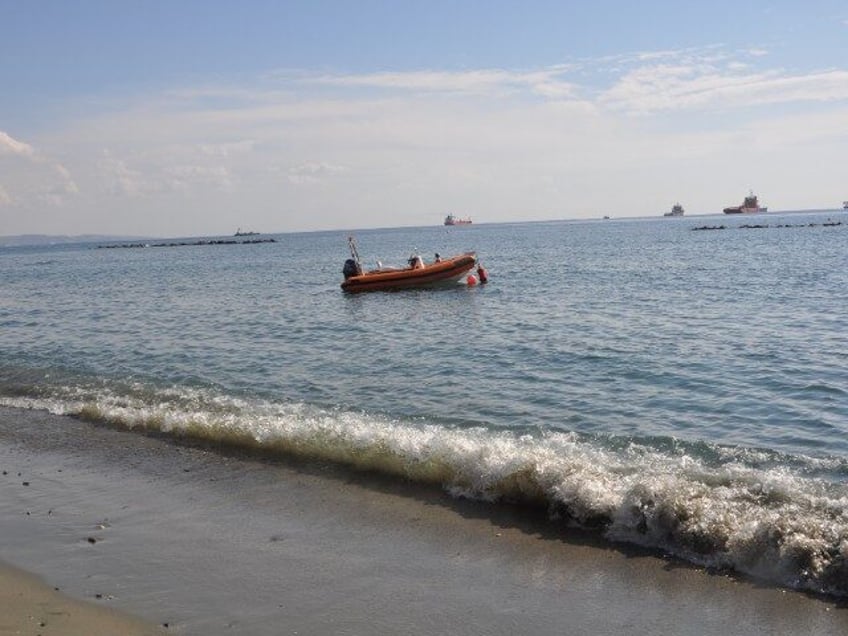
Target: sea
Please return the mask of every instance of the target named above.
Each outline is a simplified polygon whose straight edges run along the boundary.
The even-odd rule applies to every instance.
[[[102,427],[183,443],[188,439],[255,457],[325,463],[443,489],[453,497],[542,509],[553,528],[580,527],[612,545],[635,545],[692,565],[741,573],[770,584],[844,598],[848,591],[848,213],[831,211],[733,216],[588,220],[335,231],[125,243],[96,242],[0,248],[0,408],[51,412]],[[365,265],[403,265],[413,252],[430,259],[475,250],[489,282],[441,289],[349,294],[339,289],[351,233]]]

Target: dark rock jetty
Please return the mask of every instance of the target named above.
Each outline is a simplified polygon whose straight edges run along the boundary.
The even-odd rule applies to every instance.
[[[735,229],[756,229],[781,228],[824,227],[831,227],[843,225],[843,221],[830,221],[820,223],[796,224],[744,224],[736,227]],[[724,225],[710,226],[705,225],[691,228],[694,231],[734,229]]]
[[[139,242],[98,245],[97,249],[132,248],[165,247],[194,246],[217,245],[251,244],[266,243],[273,243],[277,241],[272,238],[264,238],[262,239],[247,239],[243,240],[225,239],[217,239],[190,241],[171,241],[155,243],[143,243]]]

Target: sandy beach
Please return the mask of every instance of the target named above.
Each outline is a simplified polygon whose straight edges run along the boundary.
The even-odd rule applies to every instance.
[[[163,629],[114,609],[101,607],[94,604],[73,599],[52,588],[38,578],[16,568],[0,563],[0,634],[31,634],[71,636],[110,636],[118,634],[130,636],[143,636],[168,633]]]
[[[199,448],[38,412],[0,409],[0,558],[11,566],[0,568],[0,634],[153,633],[200,634],[562,634],[848,634],[848,612],[844,603],[763,585],[753,580],[704,571],[647,551],[604,543],[591,533],[569,531],[547,520],[545,512],[455,499],[440,491],[324,465],[273,462]]]

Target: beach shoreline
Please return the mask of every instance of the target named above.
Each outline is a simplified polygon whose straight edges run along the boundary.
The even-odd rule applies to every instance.
[[[74,603],[73,613],[88,617],[87,609],[115,611],[142,631],[126,633],[248,634],[423,634],[461,632],[471,634],[558,633],[703,634],[827,634],[848,632],[848,609],[839,601],[766,586],[745,578],[709,572],[648,551],[604,542],[593,534],[566,530],[545,518],[544,512],[452,498],[441,490],[319,463],[274,462],[186,445],[176,440],[116,430],[42,412],[3,408],[0,416],[0,534],[5,537],[0,558],[10,566],[0,570],[0,586],[27,597],[30,615],[54,585],[68,598],[48,599],[51,604]],[[50,582],[14,591],[16,567]]]
[[[71,636],[111,636],[118,634],[129,636],[160,636],[167,633],[163,626],[156,626],[118,610],[71,598],[34,575],[4,563],[0,563],[0,634],[31,634]]]

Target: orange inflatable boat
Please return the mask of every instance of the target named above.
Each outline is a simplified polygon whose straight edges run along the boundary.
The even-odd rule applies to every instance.
[[[363,272],[354,259],[348,259],[344,267],[345,281],[340,285],[345,292],[383,291],[435,287],[455,284],[467,274],[478,262],[474,251],[426,264],[418,257],[411,258],[409,268],[381,268]]]
[[[348,240],[352,257],[346,261],[343,268],[344,280],[340,287],[347,292],[386,291],[408,289],[437,287],[455,284],[476,265],[477,259],[475,252],[469,252],[443,260],[437,253],[434,263],[425,264],[420,256],[414,255],[409,258],[409,266],[404,268],[390,267],[381,267],[363,272],[354,238],[350,236]]]

